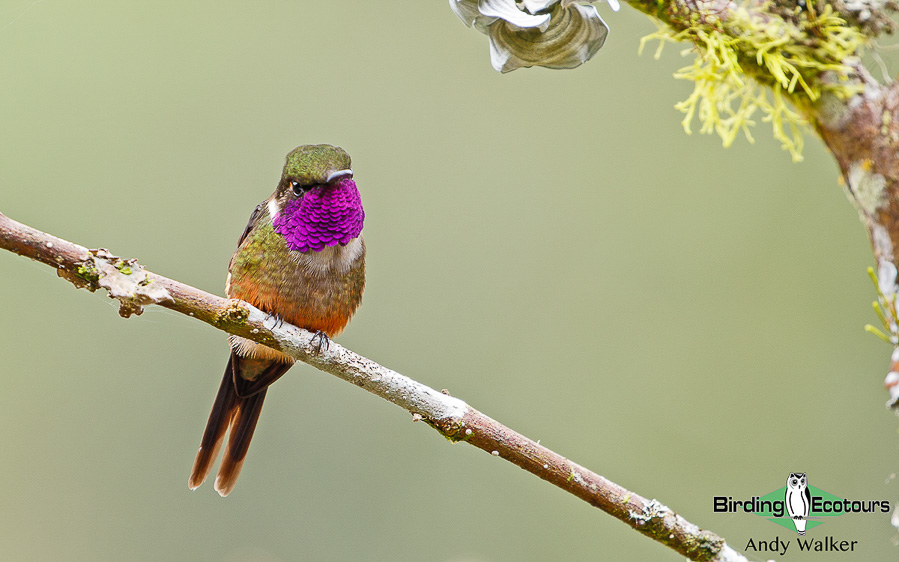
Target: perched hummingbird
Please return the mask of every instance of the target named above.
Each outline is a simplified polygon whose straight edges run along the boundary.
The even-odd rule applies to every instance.
[[[303,145],[288,153],[279,184],[272,196],[256,207],[230,261],[226,289],[227,296],[246,301],[272,316],[316,333],[320,347],[343,330],[360,304],[364,287],[364,267],[365,247],[362,235],[364,212],[353,176],[350,157],[342,148],[327,145]],[[227,496],[233,489],[242,467],[268,388],[293,365],[294,359],[274,349],[237,336],[230,335],[230,357],[201,442],[189,481],[189,487],[194,490],[206,480],[227,429],[230,433],[215,485],[220,495]]]

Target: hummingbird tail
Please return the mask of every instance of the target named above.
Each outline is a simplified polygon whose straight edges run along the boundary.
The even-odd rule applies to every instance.
[[[226,431],[231,430],[216,480],[215,488],[223,498],[232,491],[239,475],[260,414],[268,386],[286,372],[292,364],[270,360],[241,357],[232,351],[196,457],[189,481],[189,489],[196,489],[207,479],[225,436]],[[252,375],[252,379],[244,378]]]
[[[232,421],[228,443],[221,462],[215,484],[215,489],[223,498],[233,490],[240,472],[261,411],[267,387],[255,394],[246,398],[238,399],[239,403]]]
[[[200,486],[207,478],[213,463],[218,455],[220,446],[238,405],[239,399],[235,391],[232,379],[233,354],[229,359],[221,385],[213,405],[199,449],[194,463],[189,481],[189,488],[193,490]]]

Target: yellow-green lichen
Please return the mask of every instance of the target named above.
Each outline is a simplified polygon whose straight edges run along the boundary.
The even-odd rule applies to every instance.
[[[219,327],[227,327],[244,325],[249,317],[249,311],[246,307],[242,305],[240,301],[233,299],[229,299],[227,303],[223,308],[216,311],[214,324]]]
[[[96,283],[102,275],[99,270],[91,264],[89,266],[86,261],[85,263],[78,266],[75,272],[75,275],[80,278],[89,283]]]
[[[641,40],[641,52],[647,41],[658,40],[657,59],[666,42],[688,41],[694,44],[696,55],[693,64],[678,71],[675,78],[692,80],[695,84],[693,94],[675,107],[686,115],[682,123],[688,134],[693,117],[698,117],[702,133],[718,133],[726,147],[731,145],[741,130],[752,143],[750,127],[755,125],[754,114],[760,112],[762,122],[771,122],[773,135],[791,155],[794,161],[802,160],[803,138],[801,127],[805,122],[800,114],[789,106],[808,107],[827,92],[843,100],[861,91],[861,87],[850,79],[852,72],[846,63],[865,45],[867,38],[855,28],[850,26],[828,5],[817,8],[808,0],[809,11],[796,13],[794,17],[784,17],[765,11],[765,6],[749,8],[746,4],[735,5],[725,13],[703,12],[684,3],[677,12],[664,16],[665,22],[658,22],[659,30]]]
[[[452,443],[467,440],[471,434],[466,434],[463,430],[464,422],[455,420],[435,420],[424,416],[421,420],[436,430],[448,441]]]
[[[871,304],[881,324],[882,330],[870,324],[865,325],[865,331],[873,334],[882,340],[894,346],[899,345],[899,313],[897,313],[896,272],[895,266],[888,267],[893,264],[887,264],[887,267],[880,266],[881,275],[876,274],[871,266],[867,270],[868,274],[874,284],[878,299]]]

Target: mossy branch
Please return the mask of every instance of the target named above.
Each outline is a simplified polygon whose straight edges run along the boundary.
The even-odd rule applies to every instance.
[[[698,117],[702,133],[718,133],[726,147],[731,145],[741,131],[751,143],[750,128],[755,125],[753,115],[760,112],[762,121],[771,123],[773,135],[792,156],[795,162],[801,160],[803,147],[802,126],[807,122],[798,111],[789,108],[789,104],[801,109],[807,109],[827,92],[845,101],[863,90],[848,62],[858,55],[870,38],[829,4],[810,0],[802,7],[797,3],[757,2],[750,0],[735,2],[689,0],[683,1],[650,3],[635,1],[630,4],[651,14],[658,25],[658,30],[641,41],[641,50],[650,39],[660,42],[655,57],[659,56],[665,43],[687,42],[694,46],[694,62],[676,73],[675,78],[694,81],[694,93],[675,107],[685,114],[683,125],[688,134],[693,117]]]
[[[333,342],[321,351],[311,343],[313,334],[300,328],[276,321],[246,302],[222,298],[145,270],[136,260],[123,260],[105,250],[91,250],[29,227],[0,214],[0,247],[56,268],[59,276],[79,287],[93,291],[104,288],[121,303],[120,314],[124,317],[142,313],[145,305],[156,304],[200,320],[230,334],[238,335],[275,348],[295,358],[377,395],[409,411],[415,421],[424,421],[452,442],[463,441],[516,465],[570,493],[618,519],[631,527],[693,560],[742,561],[747,560],[727,545],[724,539],[709,531],[702,530],[656,500],[642,497],[569,460],[470,407],[464,402],[388,369]]]

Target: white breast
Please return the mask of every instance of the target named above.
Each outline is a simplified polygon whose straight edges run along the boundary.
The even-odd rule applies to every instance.
[[[292,257],[303,269],[308,275],[319,276],[336,273],[345,274],[351,267],[355,265],[362,254],[364,248],[362,235],[351,240],[345,245],[329,246],[320,251],[300,252],[291,252]]]

